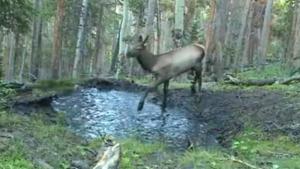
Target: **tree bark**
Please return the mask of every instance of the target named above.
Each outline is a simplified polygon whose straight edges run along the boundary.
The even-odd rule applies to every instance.
[[[3,44],[4,36],[2,32],[0,30],[0,81],[2,79],[3,73],[3,66],[4,68],[3,63],[3,58],[4,56],[2,54],[3,48]]]
[[[39,71],[41,63],[41,57],[42,51],[41,53],[42,44],[41,46],[42,40],[42,29],[43,23],[40,14],[34,17],[33,25],[32,38],[31,56],[30,60],[31,62],[29,68],[30,66],[30,74],[33,76],[38,78],[39,74]],[[38,11],[41,11],[42,5],[42,0],[35,0],[34,5],[34,9]],[[31,80],[33,80],[32,78]]]
[[[216,2],[215,0],[211,0],[210,3],[210,7],[209,18],[208,25],[206,31],[206,43],[205,47],[206,51],[205,50],[206,56],[204,59],[204,73],[207,74],[211,73],[212,61],[213,60],[212,55],[211,55],[215,47],[214,42],[213,44],[214,34],[214,22],[216,10]]]
[[[85,23],[87,14],[87,10],[88,0],[83,0],[82,3],[80,14],[80,20],[78,28],[77,41],[76,46],[75,57],[73,67],[72,78],[74,79],[78,77],[78,68],[79,60],[80,60],[82,56],[83,46],[84,48],[83,39],[83,35],[85,27]]]
[[[243,8],[242,19],[241,18],[242,25],[240,29],[240,31],[238,35],[237,45],[235,53],[236,53],[234,60],[235,67],[237,68],[240,60],[243,52],[243,39],[245,36],[246,28],[247,24],[247,20],[249,23],[250,21],[251,20],[247,19],[250,14],[249,13],[250,9],[252,5],[251,0],[246,0],[246,4],[244,10]]]
[[[25,64],[27,53],[27,38],[25,37],[23,46],[22,57],[20,68],[19,75],[19,80],[22,84],[23,80],[24,70]]]
[[[117,65],[118,57],[120,41],[120,35],[122,24],[123,23],[121,23],[118,30],[117,34],[116,34],[113,46],[113,54],[111,62],[110,73],[112,74],[116,73]]]
[[[147,12],[146,29],[145,33],[146,35],[144,36],[149,36],[148,42],[147,46],[148,50],[153,51],[154,37],[154,24],[156,4],[157,3],[156,0],[148,0]]]
[[[261,39],[259,47],[259,63],[263,65],[264,65],[265,61],[266,63],[267,53],[268,45],[270,32],[271,28],[272,14],[273,0],[268,0],[267,3],[266,9],[265,11],[264,20]]]
[[[119,36],[119,47],[117,67],[116,78],[119,78],[119,76],[122,70],[122,63],[121,63],[123,58],[125,54],[125,47],[126,45],[124,41],[124,37],[126,32],[126,29],[128,22],[129,11],[128,0],[124,0],[123,3],[123,17],[120,31]]]
[[[62,28],[64,15],[65,1],[63,0],[57,0],[57,9],[55,22],[54,29],[54,35],[53,46],[52,61],[51,66],[52,64],[52,79],[57,79],[61,76],[59,74],[59,70],[61,59],[61,55],[62,37]]]
[[[298,2],[296,6],[298,7],[295,8],[297,17],[296,22],[295,35],[295,39],[293,47],[293,55],[291,61],[292,59],[292,66],[294,70],[299,71],[300,67],[300,48],[299,50],[300,42],[300,2]]]
[[[15,57],[15,34],[12,32],[10,32],[9,37],[8,43],[9,49],[8,62],[8,66],[6,72],[6,81],[10,82],[13,81],[14,75],[14,69],[15,63],[14,65]]]
[[[102,50],[103,50],[102,38],[103,28],[104,30],[102,21],[103,19],[103,11],[104,9],[102,5],[101,5],[98,17],[97,26],[96,38],[95,47],[95,51],[94,56],[93,58],[95,59],[94,66],[94,71],[97,76],[99,76],[104,69],[103,70],[104,65],[103,60],[104,62],[103,57],[104,57],[103,54]]]
[[[156,41],[156,54],[160,54],[160,48],[161,32],[161,11],[160,6],[159,2],[160,4],[159,0],[156,0],[156,5],[157,17],[156,15],[157,20],[156,27],[157,37],[155,43]]]
[[[180,47],[182,46],[182,42],[181,41],[183,37],[184,26],[184,22],[185,4],[185,0],[176,0],[175,3],[175,28],[173,32],[173,36],[174,42],[176,47]]]

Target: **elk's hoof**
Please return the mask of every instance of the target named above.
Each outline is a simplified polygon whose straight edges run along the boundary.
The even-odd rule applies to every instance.
[[[138,107],[138,109],[136,110],[141,111],[143,109],[144,103],[145,102],[139,102]]]

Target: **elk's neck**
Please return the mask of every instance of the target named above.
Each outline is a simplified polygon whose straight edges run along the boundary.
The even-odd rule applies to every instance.
[[[152,69],[155,64],[156,64],[157,60],[157,56],[147,51],[143,51],[141,54],[141,55],[138,56],[137,59],[142,68],[145,70],[152,72]]]

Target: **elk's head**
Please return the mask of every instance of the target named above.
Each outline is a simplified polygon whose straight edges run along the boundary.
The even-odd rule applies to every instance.
[[[148,40],[149,36],[147,36],[144,40],[142,36],[139,36],[138,40],[131,46],[133,47],[130,47],[127,53],[127,57],[129,58],[138,57],[141,55],[144,50],[146,50],[146,44]]]

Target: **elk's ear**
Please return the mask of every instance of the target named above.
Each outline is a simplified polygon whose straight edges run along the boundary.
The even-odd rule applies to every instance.
[[[147,43],[147,42],[149,38],[149,36],[146,36],[146,37],[143,42],[144,44]]]
[[[141,34],[138,39],[138,42],[143,42],[143,36]]]

